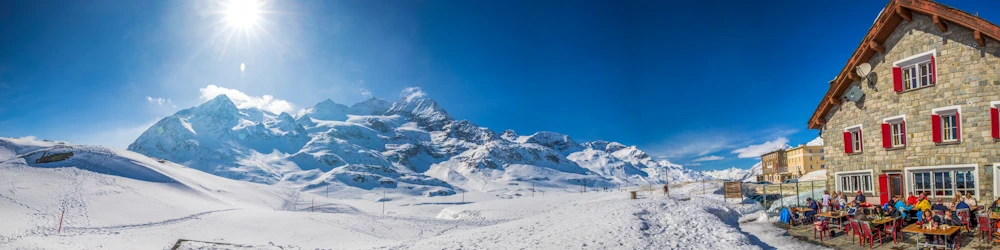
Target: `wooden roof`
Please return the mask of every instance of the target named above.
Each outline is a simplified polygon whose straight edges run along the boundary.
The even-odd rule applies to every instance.
[[[808,129],[820,129],[826,122],[823,117],[835,106],[842,102],[839,98],[847,89],[855,79],[861,79],[854,72],[855,67],[866,62],[876,53],[884,53],[885,49],[882,45],[902,21],[912,21],[912,14],[916,13],[930,16],[939,29],[946,30],[950,25],[955,25],[969,29],[974,32],[975,38],[980,47],[985,47],[986,37],[996,41],[1000,40],[1000,27],[983,19],[965,12],[936,2],[925,0],[890,0],[887,5],[863,39],[847,63],[830,85],[830,89],[826,93],[808,122]]]

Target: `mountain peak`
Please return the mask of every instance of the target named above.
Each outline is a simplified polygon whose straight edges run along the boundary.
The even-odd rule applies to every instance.
[[[373,97],[365,101],[357,103],[351,106],[351,114],[360,115],[381,115],[386,113],[392,106],[392,104],[384,100]]]
[[[415,118],[419,125],[432,130],[440,130],[446,122],[454,119],[435,101],[419,88],[415,87],[411,87],[403,90],[401,94],[401,98],[387,111],[387,114],[398,114],[410,117]]]
[[[235,104],[226,94],[221,94],[208,101],[196,107],[196,109],[202,112],[221,112],[225,113],[238,114],[238,109]]]

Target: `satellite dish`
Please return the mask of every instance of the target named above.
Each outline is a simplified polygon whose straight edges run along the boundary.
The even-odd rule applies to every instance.
[[[855,102],[861,99],[864,95],[863,91],[859,87],[855,85],[856,86],[852,86],[844,95],[844,99],[845,97],[848,101]]]
[[[867,77],[871,72],[872,68],[870,64],[868,63],[864,63],[856,67],[856,71],[857,75],[863,78],[867,79]]]

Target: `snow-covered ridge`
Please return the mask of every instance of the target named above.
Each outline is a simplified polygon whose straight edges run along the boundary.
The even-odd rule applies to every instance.
[[[577,142],[567,135],[545,131],[523,136],[510,129],[500,133],[465,120],[457,120],[420,88],[407,88],[394,104],[375,98],[349,106],[325,100],[293,116],[287,113],[277,114],[254,108],[238,109],[226,95],[220,95],[205,103],[164,118],[142,134],[128,149],[149,156],[163,159],[227,178],[295,187],[305,191],[332,190],[343,196],[352,196],[359,191],[386,188],[402,194],[430,196],[455,194],[458,190],[519,190],[531,185],[546,189],[573,190],[582,185],[597,187],[614,187],[663,183],[665,169],[671,182],[679,182],[736,176],[737,169],[728,175],[701,173],[664,160],[655,160],[637,147],[606,141]]]

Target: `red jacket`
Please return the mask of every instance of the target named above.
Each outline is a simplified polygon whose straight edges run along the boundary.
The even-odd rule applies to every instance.
[[[907,199],[907,203],[911,205],[917,203],[917,199],[916,197],[911,195]]]

